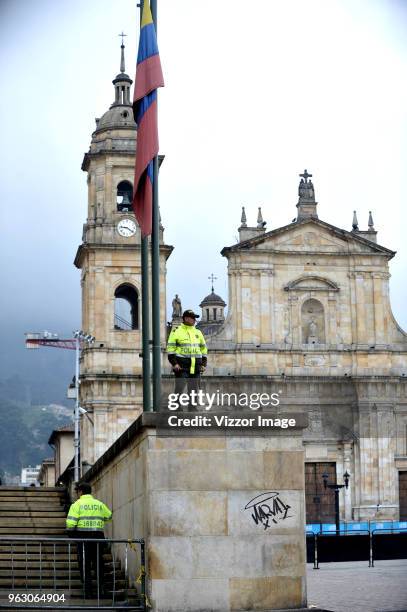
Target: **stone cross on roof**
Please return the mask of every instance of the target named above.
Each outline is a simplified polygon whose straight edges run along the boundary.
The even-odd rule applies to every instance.
[[[212,272],[211,276],[208,277],[208,280],[211,280],[211,290],[213,294],[214,291],[214,280],[217,280],[217,277],[214,276]]]
[[[307,179],[312,177],[313,175],[308,173],[307,168],[306,170],[305,168],[304,173],[300,174],[299,176],[305,179],[305,183],[307,183]]]
[[[311,180],[309,180],[313,175],[306,169],[299,175],[301,178],[298,190],[299,199],[297,204],[298,212],[297,222],[307,217],[318,218],[316,207],[315,194],[314,186]]]

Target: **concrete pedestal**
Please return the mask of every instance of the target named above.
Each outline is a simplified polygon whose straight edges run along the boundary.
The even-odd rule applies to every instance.
[[[114,514],[112,537],[144,537],[147,544],[148,597],[154,611],[161,612],[267,610],[304,607],[306,603],[304,460],[301,431],[290,431],[267,437],[193,437],[173,438],[157,437],[155,428],[146,424],[153,421],[153,415],[144,415],[134,436],[129,438],[128,444],[100,468],[96,464],[90,474],[95,485],[95,494],[113,506]],[[130,573],[138,574],[136,566]]]

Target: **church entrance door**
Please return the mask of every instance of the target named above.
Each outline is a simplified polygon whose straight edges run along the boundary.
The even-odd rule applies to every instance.
[[[335,495],[333,490],[324,488],[322,473],[327,472],[329,476],[328,482],[332,483],[336,482],[336,462],[314,462],[312,463],[305,463],[305,486],[306,508],[306,524],[317,523],[335,523]]]
[[[407,521],[407,471],[399,471],[399,508],[400,514],[399,521]]]

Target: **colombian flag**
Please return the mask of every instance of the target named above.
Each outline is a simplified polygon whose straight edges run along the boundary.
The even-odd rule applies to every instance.
[[[153,160],[158,153],[157,88],[164,86],[155,29],[148,0],[144,0],[137,63],[133,104],[134,117],[138,127],[134,186],[133,209],[137,220],[140,226],[143,237],[151,234],[152,228],[152,195],[153,173]]]

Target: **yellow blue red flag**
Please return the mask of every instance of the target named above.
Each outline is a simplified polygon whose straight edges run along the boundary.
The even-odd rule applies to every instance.
[[[157,103],[157,87],[163,87],[164,83],[160,61],[155,29],[148,0],[144,0],[137,61],[133,106],[134,117],[137,124],[137,143],[134,185],[133,208],[137,220],[141,229],[142,237],[151,234],[152,228],[153,160],[158,154],[159,147],[158,136]]]

